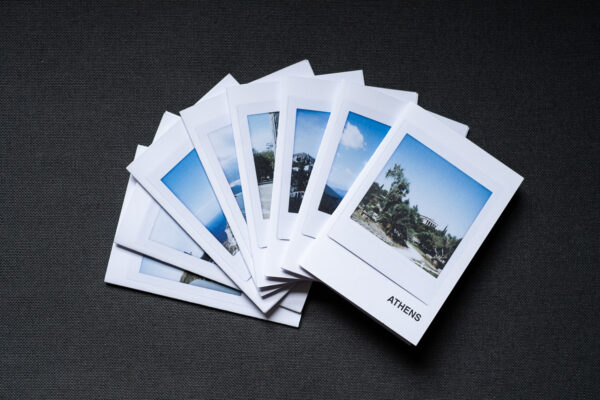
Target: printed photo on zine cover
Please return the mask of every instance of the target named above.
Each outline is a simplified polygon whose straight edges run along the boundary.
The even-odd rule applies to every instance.
[[[491,195],[490,191],[433,151],[412,136],[407,133],[350,217],[354,221],[428,273],[437,278],[486,203]]]
[[[329,119],[330,113],[326,112],[302,109],[297,109],[296,115],[295,126],[291,176],[288,208],[288,212],[293,213],[298,213],[300,208],[309,179],[312,172],[315,160]]]
[[[163,183],[225,248],[232,256],[238,252],[238,245],[218,201],[195,149],[190,152],[161,179]]]
[[[177,223],[168,213],[160,207],[155,219],[149,236],[149,240],[163,245],[179,251],[207,262],[215,263],[210,257]]]
[[[274,158],[279,116],[279,112],[266,112],[268,113],[253,114],[247,116],[254,163],[255,167],[262,211],[263,219],[268,219],[270,216],[270,206],[273,187],[274,164],[275,158]]]
[[[211,280],[187,271],[183,270],[144,256],[141,263],[139,271],[140,273],[158,278],[190,285],[191,286],[199,287],[237,296],[241,296],[242,293],[238,290],[225,286]]]
[[[246,218],[242,189],[235,146],[233,130],[231,125],[227,125],[208,134],[209,140],[214,150],[220,165],[225,174],[226,178],[244,218]]]
[[[329,214],[333,213],[365,165],[390,129],[390,126],[352,112],[349,112],[336,152],[318,209],[322,212]]]

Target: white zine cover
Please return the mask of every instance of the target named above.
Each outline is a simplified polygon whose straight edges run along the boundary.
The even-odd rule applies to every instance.
[[[277,140],[281,99],[280,95],[281,79],[269,80],[271,79],[227,89],[227,95],[239,169],[245,213],[250,240],[250,244],[257,277],[256,282],[259,287],[264,288],[281,285],[282,280],[271,280],[266,278],[264,269],[266,248],[272,197],[275,154],[275,148]],[[362,71],[347,72],[321,75],[322,79],[336,80],[347,79],[362,81]],[[294,73],[287,76],[309,77],[313,76],[312,71],[303,74]],[[290,276],[283,279],[289,281]]]
[[[439,120],[415,104],[410,104],[386,137],[308,250],[300,260],[300,265],[389,329],[413,345],[417,344],[478,249],[521,183],[523,178],[468,140],[458,135]]]
[[[208,100],[200,102],[180,112],[187,130],[206,172],[233,232],[238,241],[239,246],[254,279],[256,280],[256,272],[254,266],[246,222],[245,209],[231,121],[226,94],[223,93]],[[254,82],[274,80],[290,74],[313,74],[309,63],[305,60],[266,76]],[[267,294],[271,290],[264,290],[262,294]],[[239,86],[236,82],[231,86]]]
[[[238,245],[198,156],[181,120],[179,120],[165,135],[153,143],[141,156],[128,166],[128,170],[141,185],[231,279],[262,312],[267,312],[280,302],[287,292],[276,292],[265,298],[261,296],[252,280],[251,275],[239,251]]]
[[[273,278],[293,277],[290,273],[282,269],[281,265],[291,239],[291,234],[314,163],[337,96],[341,87],[341,79],[337,81],[309,78],[290,77],[282,80],[281,95],[282,101],[275,157],[275,167],[270,218],[271,225],[268,234],[268,248],[266,260],[266,276]],[[375,88],[398,99],[416,102],[418,97],[417,93],[390,89]],[[361,74],[360,80],[339,78],[357,84],[364,84]]]
[[[218,309],[295,327],[299,326],[301,314],[279,307],[267,315],[263,314],[242,292],[212,281],[203,277],[163,263],[152,258],[144,256],[121,247],[113,243],[105,277],[105,282],[197,304]],[[136,185],[135,180],[130,177],[123,205],[125,209],[128,205],[131,195],[130,189]],[[119,227],[124,222],[120,218]]]
[[[305,193],[291,236],[291,243],[283,259],[282,268],[293,273],[310,277],[298,265],[299,259],[324,225],[351,186],[362,169],[388,133],[391,127],[405,109],[409,103],[392,97],[378,89],[358,86],[345,82],[337,101],[330,120],[325,131]],[[468,130],[467,126],[425,110],[444,125],[454,134],[465,136]]]

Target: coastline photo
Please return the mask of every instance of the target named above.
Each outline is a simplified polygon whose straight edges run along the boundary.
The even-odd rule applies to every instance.
[[[230,187],[244,218],[246,217],[239,171],[238,163],[235,146],[233,130],[231,124],[207,134],[214,150],[220,165],[225,175]]]
[[[389,130],[389,126],[355,113],[349,112],[330,172],[319,206],[319,211],[329,214],[333,213],[362,169],[370,158]]]
[[[308,181],[310,177],[323,135],[329,119],[330,113],[326,112],[301,109],[297,109],[296,115],[293,152],[289,199],[288,212],[293,213],[298,213],[302,202]]]
[[[239,251],[238,246],[225,217],[195,149],[187,155],[164,176],[161,180],[165,185],[213,235],[225,248],[231,255],[235,255]]]
[[[209,279],[187,271],[169,265],[148,257],[143,256],[139,271],[139,272],[143,274],[181,283],[212,290],[232,295],[241,296],[241,292],[213,281]]]
[[[264,220],[270,218],[270,210],[271,196],[273,188],[274,158],[275,147],[277,135],[279,112],[269,112],[265,113],[247,115],[249,132],[252,148],[254,162],[258,184],[262,212]]]
[[[437,278],[442,271],[471,225],[491,195],[490,191],[407,133],[350,217],[352,219],[387,244],[397,249],[399,253],[406,257],[423,270]]]
[[[214,262],[210,257],[177,223],[164,209],[160,208],[153,224],[149,239],[153,241],[177,250],[184,253],[208,262]]]

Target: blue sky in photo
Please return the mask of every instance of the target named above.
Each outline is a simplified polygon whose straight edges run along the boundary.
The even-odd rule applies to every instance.
[[[222,243],[228,238],[225,230],[227,222],[222,210],[195,149],[194,149],[167,173],[161,180],[169,189],[215,237]]]
[[[242,190],[233,132],[231,124],[207,134],[214,149],[220,164],[225,174],[226,178],[245,218],[245,209],[243,201]]]
[[[343,197],[385,136],[389,130],[390,126],[352,112],[349,112],[339,145],[333,162],[327,182],[328,186],[334,189],[337,193]]]
[[[203,250],[177,223],[167,212],[160,208],[153,225],[149,239],[153,241],[193,256],[199,258],[203,257],[205,253]]]
[[[438,229],[443,229],[447,225],[449,233],[459,238],[463,237],[491,195],[490,191],[433,151],[411,136],[407,134],[401,142],[375,181],[389,189],[393,178],[385,178],[385,173],[397,163],[403,168],[405,176],[410,183],[408,198],[411,206],[417,205],[421,215],[434,219],[438,224]]]
[[[316,158],[320,144],[330,116],[329,112],[316,111],[312,110],[298,109],[296,115],[293,154],[306,153],[315,158]]]
[[[152,276],[168,280],[179,282],[184,272],[182,269],[176,268],[148,257],[142,257],[142,261],[139,272],[143,274]],[[241,292],[215,282],[201,279],[197,279],[188,283],[190,285],[204,288],[221,292],[223,293],[241,296]]]
[[[275,141],[276,139],[273,134],[273,125],[272,127],[270,112],[265,113],[247,115],[250,136],[252,148],[258,152],[262,152],[268,149],[270,144],[271,150],[275,151]]]

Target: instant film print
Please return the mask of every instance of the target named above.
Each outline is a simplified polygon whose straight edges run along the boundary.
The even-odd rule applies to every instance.
[[[301,266],[393,331],[414,345],[418,342],[479,247],[522,181],[521,177],[485,152],[446,126],[437,118],[414,104],[409,104],[403,116],[398,120],[338,206],[310,248],[300,262]]]

